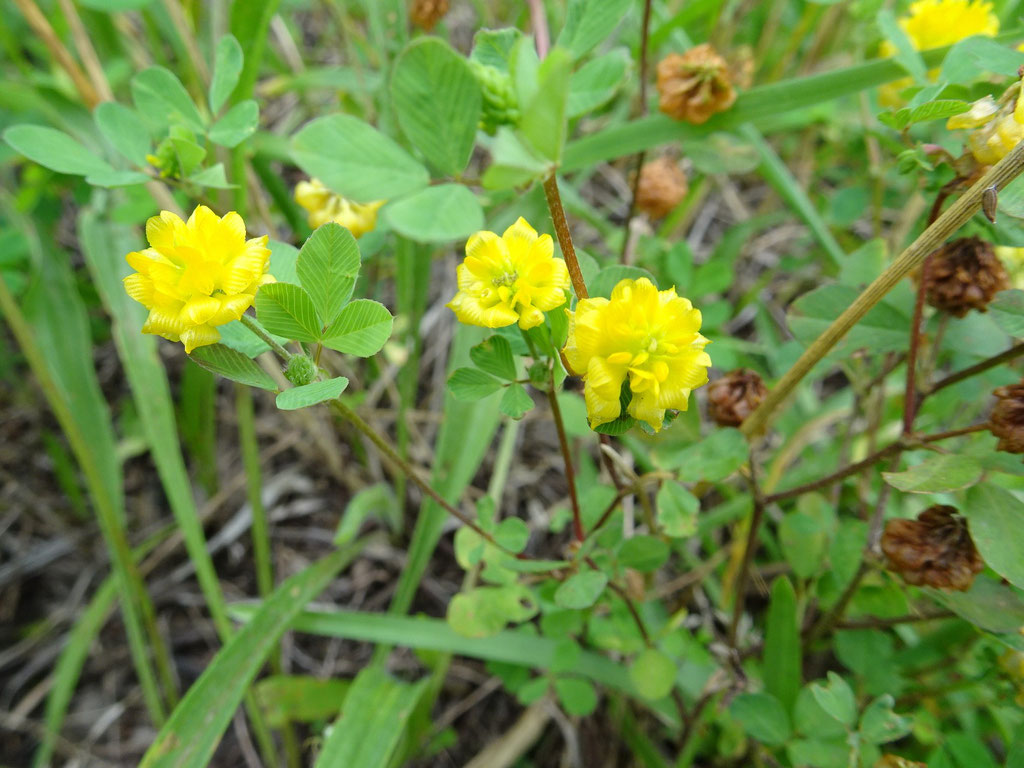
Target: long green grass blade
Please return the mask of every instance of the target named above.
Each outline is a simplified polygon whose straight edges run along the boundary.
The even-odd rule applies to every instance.
[[[307,610],[299,613],[292,625],[293,630],[314,634],[426,650],[446,652],[473,658],[498,661],[526,666],[548,671],[555,663],[559,640],[508,630],[486,638],[470,638],[457,634],[444,620],[346,611]],[[605,685],[631,695],[637,695],[625,667],[597,653],[582,651],[573,671]],[[229,609],[232,615],[241,620],[250,620],[261,610],[260,604],[233,604]]]
[[[134,563],[127,538],[121,472],[110,413],[93,370],[88,321],[80,295],[76,291],[68,262],[45,249],[32,226],[4,200],[5,213],[22,229],[33,253],[36,269],[35,282],[25,298],[24,313],[4,282],[0,280],[0,312],[4,315],[70,445],[83,474],[111,560],[120,595],[129,647],[148,711],[155,724],[164,721],[164,705],[150,653],[151,649],[165,683],[171,678],[168,649],[152,620],[152,603]],[[166,692],[173,699],[173,685]]]
[[[803,189],[786,165],[754,126],[748,124],[741,126],[739,133],[754,147],[761,159],[759,170],[763,177],[803,220],[821,245],[836,269],[843,261],[845,253]]]
[[[348,692],[341,712],[335,722],[316,763],[316,768],[386,768],[403,737],[407,724],[426,685],[426,680],[411,684],[398,681],[380,667],[369,667],[359,673]]]
[[[677,121],[661,114],[647,116],[576,140],[566,147],[561,168],[562,172],[579,170],[598,163],[649,149],[657,145],[706,136],[714,132],[775,118],[782,113],[809,107],[886,83],[905,76],[905,70],[892,59],[881,59],[811,76],[794,78],[753,88],[740,94],[733,107],[699,126]],[[929,67],[937,66],[949,47],[922,52],[922,57]],[[1024,32],[1020,28],[1000,34],[996,39],[1000,41],[1017,40]]]
[[[282,635],[305,605],[324,589],[334,576],[351,561],[361,548],[360,542],[336,551],[283,582],[260,606],[247,625],[238,632],[213,659],[173,712],[140,763],[140,768],[202,768],[208,764],[223,733],[251,683]]]

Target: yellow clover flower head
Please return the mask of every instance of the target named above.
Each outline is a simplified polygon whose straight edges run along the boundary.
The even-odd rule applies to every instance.
[[[708,381],[707,369],[711,364],[710,356],[703,350],[710,341],[700,334],[701,314],[687,299],[678,296],[674,288],[661,291],[646,278],[621,280],[609,298],[588,298],[578,302],[575,312],[569,312],[569,330],[564,354],[571,368],[584,378],[585,400],[592,428],[615,420],[621,413],[620,394],[622,385],[628,376],[632,397],[628,407],[629,415],[659,431],[667,409],[687,410],[690,392]]]
[[[308,211],[308,223],[313,230],[328,222],[335,222],[349,230],[356,239],[375,229],[378,209],[386,202],[382,200],[363,204],[353,202],[331,191],[317,177],[300,182],[295,186],[294,197],[297,203]]]
[[[978,0],[919,0],[911,4],[909,16],[903,18],[898,22],[917,50],[926,50],[951,45],[973,35],[994,36],[999,32],[999,21],[993,12],[993,3]]]
[[[199,205],[186,222],[172,212],[164,211],[147,221],[146,234],[150,248],[127,254],[126,259],[136,272],[123,279],[128,295],[150,310],[141,332],[183,342],[187,354],[198,347],[215,343],[221,338],[215,327],[238,319],[253,302],[258,287],[275,279],[267,273],[270,254],[266,236],[246,240],[245,224],[237,212],[231,212],[220,218],[208,207]]]
[[[997,163],[1024,138],[1024,98],[1020,98],[1021,89],[1024,88],[1024,79],[1004,94],[1002,107],[990,97],[975,102],[967,113],[951,117],[947,122],[947,129],[975,128],[968,136],[967,145],[975,160],[982,165],[991,165]]]
[[[481,231],[471,236],[466,245],[466,259],[457,268],[458,292],[446,306],[454,311],[459,321],[466,324],[494,328],[507,326],[517,322],[522,330],[528,330],[544,322],[543,312],[560,307],[566,300],[565,292],[571,284],[564,260],[553,257],[553,241],[549,234],[540,235],[521,217],[499,237],[495,232]]]
[[[973,35],[994,36],[999,32],[999,21],[993,12],[993,4],[979,0],[918,0],[910,5],[909,15],[900,19],[898,23],[918,51],[948,46]],[[898,93],[913,83],[912,79],[906,78],[884,85],[880,90],[880,102],[885,106],[898,106],[903,103]],[[880,55],[888,57],[895,55],[897,49],[886,40],[881,46]],[[934,70],[929,73],[933,80],[938,70]]]

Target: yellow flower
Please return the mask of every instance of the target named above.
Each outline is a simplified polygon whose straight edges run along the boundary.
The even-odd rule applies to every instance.
[[[129,253],[125,258],[136,272],[123,279],[127,294],[151,311],[141,332],[159,335],[172,341],[182,341],[188,354],[197,347],[215,343],[221,338],[215,327],[238,319],[253,302],[257,287],[274,279],[266,274],[270,254],[266,236],[247,240],[244,222],[235,211],[221,218],[208,208],[200,204],[185,223],[175,214],[165,211],[147,221],[146,234],[150,247],[142,251]]]
[[[712,362],[704,348],[710,341],[700,334],[701,314],[687,299],[677,296],[674,288],[660,292],[647,278],[621,280],[612,292],[611,299],[595,298],[581,300],[569,315],[569,330],[564,354],[571,368],[583,377],[585,384],[585,400],[592,428],[615,420],[621,413],[620,394],[622,384],[628,375],[632,398],[628,407],[628,414],[659,431],[667,409],[687,410],[690,392],[708,381],[707,368]]]
[[[378,210],[386,201],[377,201],[364,204],[352,202],[329,190],[319,179],[314,178],[309,181],[302,181],[296,185],[294,196],[297,203],[308,211],[308,224],[315,229],[328,222],[335,222],[348,229],[354,237],[358,238],[375,228]]]
[[[899,24],[910,40],[916,50],[926,50],[948,46],[974,35],[995,36],[999,30],[999,20],[992,12],[992,3],[975,0],[918,0],[911,4],[909,15],[900,19]],[[880,102],[886,106],[895,106],[902,103],[898,95],[900,91],[912,84],[912,79],[907,78],[884,85],[880,91]],[[881,54],[888,57],[896,54],[896,48],[887,40],[881,47]],[[933,70],[930,74],[933,80],[938,70]]]
[[[477,232],[466,243],[466,259],[457,267],[458,292],[448,305],[461,323],[492,328],[508,326],[518,321],[520,328],[526,330],[544,323],[543,313],[565,304],[565,292],[571,285],[565,261],[553,257],[553,241],[549,234],[540,235],[521,217],[500,236],[490,231]]]
[[[975,128],[968,136],[968,148],[978,163],[984,165],[992,165],[1000,160],[1024,138],[1024,99],[1019,97],[1024,81],[1009,88],[1002,98],[1003,106],[1001,107],[989,97],[975,102],[970,112],[952,117],[947,122],[947,129]],[[1016,96],[1016,102],[1011,98]]]

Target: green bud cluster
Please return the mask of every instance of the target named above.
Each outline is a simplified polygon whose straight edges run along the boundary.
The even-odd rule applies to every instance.
[[[483,106],[479,128],[493,136],[500,125],[517,125],[520,115],[518,101],[511,76],[493,66],[469,60],[483,95]]]
[[[305,355],[293,355],[289,360],[285,372],[285,377],[293,384],[297,386],[303,386],[311,383],[315,381],[319,372],[317,366],[312,359]]]

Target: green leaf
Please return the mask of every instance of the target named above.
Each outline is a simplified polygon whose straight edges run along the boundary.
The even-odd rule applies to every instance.
[[[477,196],[463,184],[443,184],[426,188],[385,207],[382,212],[383,218],[393,230],[415,242],[428,243],[442,243],[465,238],[484,227],[483,211]]]
[[[190,133],[188,137],[171,134],[170,141],[177,156],[182,175],[189,176],[199,168],[207,153],[205,148],[194,141]]]
[[[254,133],[258,127],[259,119],[259,108],[256,101],[249,99],[235,105],[209,129],[208,135],[211,141],[224,147],[234,147]]]
[[[51,128],[33,125],[16,125],[4,130],[3,138],[15,150],[29,159],[52,170],[62,173],[78,175],[109,172],[113,170],[107,162],[87,149],[74,139],[62,132]]]
[[[618,559],[620,566],[644,573],[654,572],[667,561],[670,551],[669,545],[657,537],[646,535],[638,535],[625,540],[618,551]]]
[[[95,186],[109,188],[114,188],[132,186],[145,183],[151,180],[149,176],[140,172],[116,170],[111,170],[98,173],[91,173],[85,177],[87,182]]]
[[[666,468],[677,470],[679,479],[684,482],[713,481],[721,480],[731,475],[747,462],[749,450],[743,434],[734,428],[718,429],[700,442],[678,451],[674,451],[664,456],[662,462]]]
[[[479,587],[457,594],[449,604],[447,615],[448,624],[459,634],[468,637],[479,638],[492,636],[502,630],[509,623],[519,623],[532,617],[537,611],[537,603],[531,592],[521,584],[513,584],[497,587]]]
[[[398,122],[402,130],[428,161],[446,175],[457,176],[465,169],[473,149],[482,103],[480,87],[465,58],[437,37],[425,37],[411,43],[397,58],[391,84],[391,91]]]
[[[501,335],[494,335],[470,349],[470,358],[477,368],[503,379],[511,381],[517,379],[516,367],[509,341]]]
[[[571,63],[570,55],[562,48],[553,48],[540,65],[536,91],[531,101],[523,101],[519,130],[524,138],[541,156],[555,164],[560,162],[567,132],[567,109]]]
[[[828,672],[828,686],[817,683],[811,685],[811,690],[814,698],[822,709],[836,720],[845,725],[851,726],[856,722],[857,712],[856,701],[852,690],[843,678],[833,672]]]
[[[870,743],[879,744],[891,742],[906,736],[912,730],[912,720],[898,715],[892,711],[894,699],[891,695],[885,694],[871,702],[865,710],[861,718],[859,729],[862,736]]]
[[[315,764],[315,768],[388,768],[402,740],[420,700],[428,686],[429,677],[412,685],[395,679],[380,667],[372,666],[361,670],[350,687],[341,710],[331,729]]]
[[[925,82],[927,78],[927,68],[920,54],[907,34],[897,22],[893,13],[889,8],[884,8],[877,13],[876,21],[883,35],[894,47],[897,51],[894,58],[917,82]]]
[[[298,258],[300,251],[291,244],[271,239],[267,242],[271,252],[269,272],[277,282],[283,282],[295,284],[300,284],[297,271]]]
[[[357,243],[351,232],[337,223],[330,222],[317,228],[301,247],[296,262],[296,273],[301,285],[310,296],[324,326],[332,326],[345,304],[350,300],[360,268],[360,255]]]
[[[490,147],[492,162],[483,175],[481,182],[485,189],[507,189],[528,184],[549,174],[553,166],[519,138],[517,134],[507,127],[503,126],[498,129],[495,139]]]
[[[829,357],[848,356],[856,349],[868,348],[874,353],[903,350],[906,346],[909,330],[909,321],[906,315],[884,300],[874,306],[834,348]],[[859,296],[859,291],[851,286],[839,285],[825,285],[803,295],[792,304],[788,312],[789,325],[795,337],[806,346],[819,336],[845,308],[849,306]]]
[[[508,550],[515,553],[523,552],[529,539],[529,529],[525,521],[519,518],[511,517],[501,521],[494,532],[494,536],[499,545]]]
[[[386,307],[375,301],[364,299],[358,299],[344,306],[331,326],[324,332],[322,343],[327,347],[343,353],[363,357],[369,357],[377,353],[384,345],[390,337],[393,325],[393,317]]]
[[[1024,338],[1024,291],[1015,289],[998,292],[988,308],[989,314],[1002,330],[1016,338]],[[1022,198],[1021,217],[1024,217],[1024,198]],[[999,194],[1000,207],[1003,202],[1003,192]],[[1024,185],[1020,189],[1024,193]]]
[[[554,595],[554,603],[562,608],[571,609],[584,609],[593,605],[602,594],[608,582],[608,577],[600,571],[590,570],[574,574],[559,586]]]
[[[650,700],[661,699],[670,693],[675,684],[677,673],[675,662],[663,652],[655,648],[647,648],[637,655],[629,667],[629,676],[639,695]]]
[[[232,189],[238,186],[227,181],[224,167],[222,163],[217,164],[198,172],[189,177],[190,181],[200,186],[209,188],[222,189]]]
[[[679,483],[671,480],[663,483],[656,496],[657,519],[666,535],[675,538],[689,537],[697,533],[697,517],[700,507],[700,500]]]
[[[779,527],[779,539],[785,559],[789,562],[797,576],[804,579],[810,578],[817,573],[823,561],[828,545],[827,533],[820,521],[800,512],[790,512],[783,517]]]
[[[801,686],[802,675],[800,630],[795,591],[789,579],[783,576],[776,579],[772,586],[766,622],[763,671],[765,690],[782,702],[785,711],[792,712]]]
[[[297,165],[308,174],[319,178],[331,189],[347,198],[363,203],[391,199],[415,192],[427,186],[429,179],[428,171],[396,143],[363,121],[350,115],[336,114],[315,119],[304,126],[291,140],[292,155]]]
[[[163,126],[181,124],[198,134],[204,131],[204,122],[187,91],[178,78],[169,70],[159,66],[154,66],[142,71],[134,76],[131,81],[131,92],[136,109],[148,121]]]
[[[337,398],[345,389],[349,383],[346,377],[337,377],[323,381],[318,381],[284,390],[277,395],[276,402],[277,407],[282,410],[296,410],[314,405]]]
[[[737,697],[730,706],[729,712],[742,726],[747,735],[766,745],[775,746],[785,743],[791,737],[791,729],[789,718],[783,705],[775,696],[767,693],[745,693]]]
[[[258,320],[268,332],[292,340],[315,342],[320,339],[321,329],[314,304],[308,293],[299,286],[286,283],[271,283],[260,287],[256,294],[255,303]]]
[[[145,167],[148,163],[146,155],[150,153],[152,146],[151,138],[140,115],[130,107],[111,101],[98,104],[93,114],[96,125],[112,147],[120,154],[139,167]]]
[[[923,493],[944,493],[967,488],[977,483],[983,475],[983,470],[977,459],[968,455],[945,454],[930,458],[902,472],[883,472],[882,475],[887,483],[904,492]]]
[[[470,58],[483,64],[495,67],[503,72],[509,72],[509,60],[512,51],[518,41],[523,38],[523,33],[519,30],[512,27],[497,29],[479,29],[474,36],[474,43]]]
[[[570,77],[567,111],[568,117],[572,119],[582,116],[609,102],[625,81],[631,65],[631,59],[626,49],[617,49],[588,62]]]
[[[208,764],[224,731],[230,722],[248,687],[283,634],[308,602],[318,595],[358,552],[360,547],[354,545],[336,551],[283,582],[257,609],[248,623],[232,637],[216,655],[179,703],[141,760],[140,768],[202,768]]]
[[[520,384],[515,382],[507,386],[499,404],[499,409],[501,413],[515,420],[519,420],[534,407],[534,402],[525,388]]]
[[[321,679],[305,675],[275,675],[258,680],[254,686],[254,695],[270,727],[279,728],[293,722],[313,723],[330,720],[339,712],[351,685],[350,681],[341,679]]]
[[[562,706],[569,715],[583,717],[592,713],[596,708],[598,701],[597,695],[592,684],[585,680],[576,678],[557,678],[554,682],[554,689],[557,697]]]
[[[657,280],[648,270],[637,267],[622,265],[613,265],[602,269],[593,280],[589,281],[588,290],[592,297],[601,297],[610,298],[612,291],[624,279],[636,280],[646,278],[657,287]]]
[[[188,356],[199,366],[214,373],[234,381],[272,391],[278,390],[276,383],[254,360],[238,351],[222,344],[214,344],[197,348]]]
[[[902,130],[908,126],[920,122],[948,118],[966,112],[971,108],[971,104],[965,101],[952,99],[938,99],[913,107],[905,107],[893,112],[883,112],[878,115],[879,121],[897,130]]]
[[[242,49],[235,37],[230,34],[226,34],[218,41],[215,52],[214,70],[208,93],[208,100],[211,112],[216,115],[228,99],[237,85],[242,69],[244,58]]]
[[[570,0],[566,13],[566,20],[562,31],[557,39],[557,45],[568,50],[574,59],[579,59],[591,50],[596,45],[609,38],[628,10],[631,4],[630,0]]]
[[[502,386],[501,381],[489,374],[475,368],[465,367],[454,370],[449,379],[447,387],[457,401],[469,402],[479,400],[499,390]]]
[[[940,76],[943,81],[950,83],[965,83],[984,74],[993,73],[1017,79],[1018,68],[1024,63],[1024,53],[986,36],[975,35],[955,43],[943,59]]]
[[[686,142],[686,157],[691,160],[695,169],[706,174],[731,174],[752,172],[760,166],[762,161],[758,149],[734,134],[726,132],[716,132],[705,138]],[[699,295],[695,291],[692,295]],[[731,277],[733,271],[729,270]]]
[[[986,564],[1004,578],[1019,588],[1024,588],[1024,538],[1021,534],[1024,529],[1024,504],[1013,493],[990,483],[973,487],[968,494],[966,508],[972,538]]]

